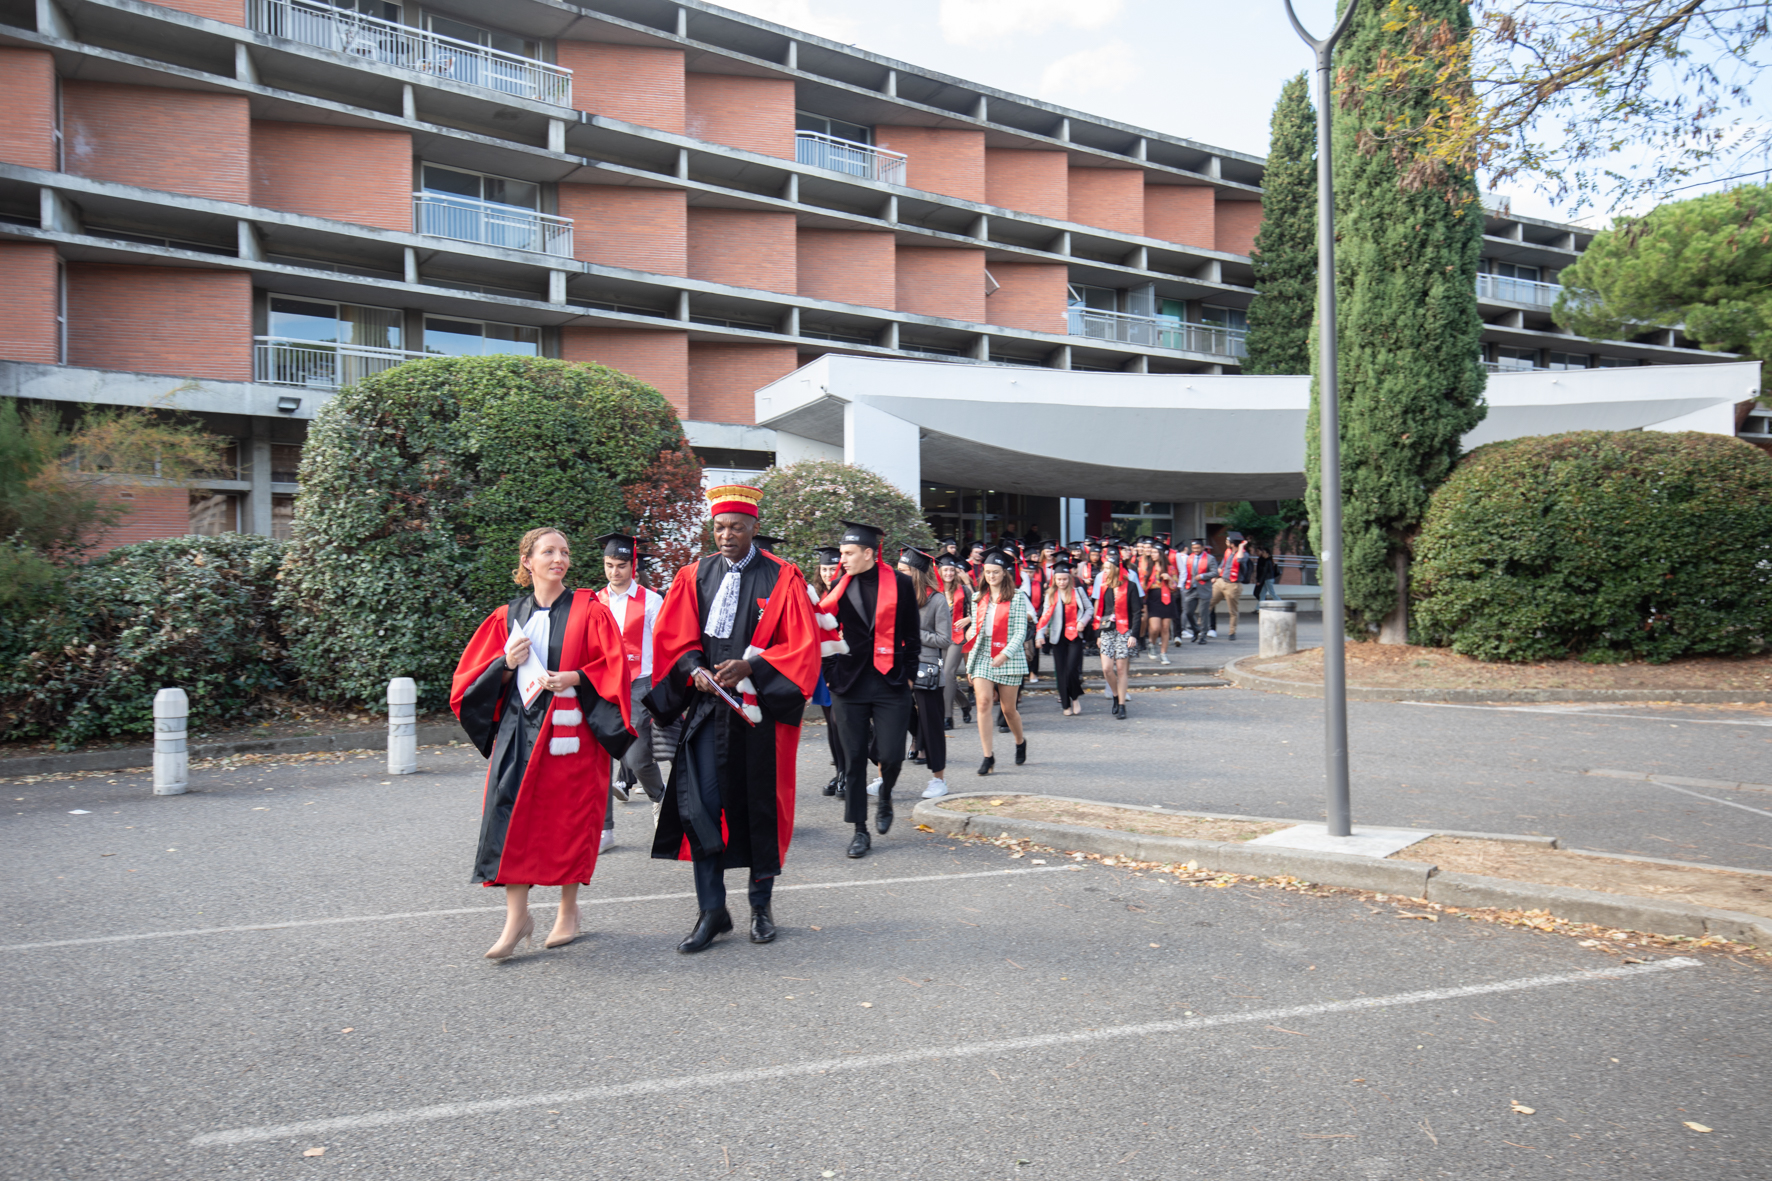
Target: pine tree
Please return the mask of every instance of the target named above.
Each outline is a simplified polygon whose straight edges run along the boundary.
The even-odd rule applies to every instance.
[[[1310,330],[1315,311],[1317,272],[1316,213],[1316,128],[1305,74],[1301,73],[1284,84],[1271,119],[1271,135],[1263,186],[1263,216],[1251,257],[1258,297],[1248,312],[1247,356],[1241,370],[1250,374],[1304,374],[1310,372]]]
[[[1434,489],[1446,478],[1460,453],[1461,437],[1482,421],[1484,376],[1479,353],[1482,326],[1474,290],[1484,225],[1473,174],[1440,164],[1423,165],[1394,141],[1399,129],[1420,127],[1441,112],[1431,87],[1387,84],[1378,72],[1400,60],[1444,65],[1470,36],[1470,8],[1461,0],[1423,0],[1411,5],[1365,0],[1336,51],[1337,96],[1333,118],[1341,453],[1344,529],[1341,548],[1349,635],[1377,634],[1382,643],[1407,643],[1407,578],[1410,544]],[[1306,442],[1310,503],[1319,503],[1321,483],[1316,380]],[[1313,522],[1313,545],[1324,545]]]

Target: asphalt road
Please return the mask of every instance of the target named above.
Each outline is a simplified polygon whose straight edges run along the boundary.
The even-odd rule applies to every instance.
[[[1565,938],[1456,920],[1404,921],[1393,907],[1251,887],[1190,887],[1100,866],[1043,865],[900,826],[863,862],[846,861],[837,802],[821,797],[823,732],[807,729],[798,831],[775,907],[782,937],[765,948],[728,937],[697,958],[672,951],[694,917],[687,867],[645,857],[646,808],[621,809],[618,838],[586,894],[587,939],[494,966],[480,957],[499,931],[498,898],[466,884],[484,765],[470,750],[426,749],[418,775],[390,780],[374,758],[196,772],[188,796],[152,799],[143,780],[118,776],[7,787],[0,970],[1,1177],[38,1179],[365,1176],[400,1178],[896,1177],[1325,1178],[1640,1176],[1761,1179],[1771,1174],[1766,970],[1713,955],[1628,965]],[[1639,784],[1571,774],[1580,763],[1748,780],[1765,729],[1355,705],[1357,820],[1521,829],[1536,810],[1546,830],[1641,837],[1620,797],[1732,864],[1755,818],[1745,812],[1713,831]],[[992,777],[991,787],[1314,816],[1317,703],[1227,690],[1138,694],[1130,721],[1033,713],[1030,764]],[[972,737],[958,733],[955,786],[976,786]],[[550,919],[552,891],[538,891],[538,927]]]

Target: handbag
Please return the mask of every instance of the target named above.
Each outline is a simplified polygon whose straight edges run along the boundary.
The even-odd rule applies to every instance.
[[[937,690],[941,688],[942,664],[919,661],[915,678],[913,682],[913,688],[919,690]]]

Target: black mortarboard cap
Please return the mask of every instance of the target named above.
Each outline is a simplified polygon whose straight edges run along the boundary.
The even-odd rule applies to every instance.
[[[927,572],[932,569],[933,559],[928,553],[914,547],[906,547],[902,548],[899,560],[920,571]]]
[[[609,533],[595,538],[596,543],[600,545],[604,556],[617,558],[623,561],[636,561],[638,556],[639,542],[634,536],[618,533]]]
[[[816,552],[818,563],[825,566],[839,565],[841,561],[840,550],[835,546],[821,546]]]
[[[1073,568],[1071,563],[1068,558],[1061,556],[1055,560],[1051,568],[1052,573],[1070,573]]]
[[[939,566],[958,566],[961,564],[960,559],[953,554],[949,553],[942,553],[935,558],[935,564]]]
[[[1059,543],[1054,539],[1048,539],[1043,541],[1041,547],[1042,551],[1056,550]]]
[[[1239,542],[1246,540],[1243,533],[1236,531],[1231,531],[1226,534],[1226,541]]]
[[[877,527],[861,523],[846,520],[842,522],[844,529],[841,539],[841,544],[853,544],[878,550],[883,536],[883,531]]]
[[[767,552],[773,553],[777,545],[781,543],[781,538],[765,535],[758,533],[753,538],[758,547]]]
[[[1006,551],[1000,548],[993,548],[984,555],[983,564],[989,565],[994,564],[1007,568],[1012,568],[1015,563],[1014,557]]]

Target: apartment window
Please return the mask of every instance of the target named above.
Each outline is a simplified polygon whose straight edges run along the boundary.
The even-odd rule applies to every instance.
[[[1070,306],[1108,312],[1118,312],[1119,294],[1117,289],[1073,283],[1069,285],[1069,296]]]
[[[330,7],[369,16],[394,23],[400,23],[401,5],[380,0],[307,0],[320,6]]]
[[[293,532],[293,521],[295,513],[295,496],[288,494],[272,494],[272,537],[279,540],[291,540]]]
[[[1247,310],[1213,305],[1203,305],[1201,309],[1200,323],[1211,326],[1239,332],[1247,331]]]
[[[443,16],[427,14],[427,28],[432,33],[530,59],[540,59],[540,43],[517,35],[499,32]]]
[[[213,536],[240,531],[240,519],[241,495],[233,493],[195,489],[190,492],[188,524],[190,534],[202,536]]]
[[[343,344],[375,348],[402,349],[402,314],[399,310],[271,294],[269,301],[268,329],[270,337],[318,343]]]
[[[532,327],[427,316],[425,320],[424,351],[432,354],[453,356],[505,355],[540,356],[540,329]]]
[[[421,188],[426,194],[444,198],[453,197],[464,198],[469,201],[483,201],[535,211],[540,209],[540,186],[534,183],[429,164],[424,164],[421,173]]]
[[[811,132],[856,143],[871,145],[873,141],[873,128],[803,111],[796,111],[796,130]]]
[[[1546,367],[1552,370],[1564,370],[1585,369],[1593,367],[1593,359],[1591,355],[1570,353],[1557,351],[1549,351]]]
[[[1482,263],[1482,269],[1486,272],[1500,277],[1531,281],[1540,281],[1542,272],[1539,267],[1485,259]]]
[[[1538,350],[1518,348],[1507,346],[1497,346],[1495,350],[1495,359],[1497,368],[1503,371],[1518,370],[1529,370],[1538,368],[1539,356]]]
[[[299,444],[272,444],[270,448],[271,481],[281,483],[294,483],[298,481],[301,452],[302,448]]]

